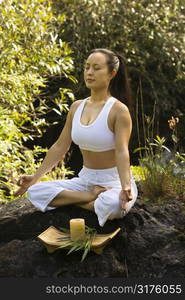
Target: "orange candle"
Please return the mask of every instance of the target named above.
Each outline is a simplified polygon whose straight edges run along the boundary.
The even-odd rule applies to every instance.
[[[80,218],[76,219],[71,219],[70,222],[70,235],[71,239],[75,241],[76,240],[81,240],[85,238],[85,220]]]

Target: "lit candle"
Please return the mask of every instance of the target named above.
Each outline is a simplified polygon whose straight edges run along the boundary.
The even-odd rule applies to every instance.
[[[71,219],[70,222],[70,235],[72,240],[79,240],[84,239],[85,235],[85,220],[80,218],[76,219]]]

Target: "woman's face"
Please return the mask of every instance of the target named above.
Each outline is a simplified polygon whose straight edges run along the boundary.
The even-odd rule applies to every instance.
[[[85,63],[84,72],[84,78],[86,86],[91,89],[101,89],[108,88],[110,81],[113,77],[111,71],[110,73],[108,69],[107,58],[105,54],[98,52],[94,53],[92,53],[87,59]]]

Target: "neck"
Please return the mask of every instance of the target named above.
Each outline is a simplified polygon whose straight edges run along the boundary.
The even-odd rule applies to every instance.
[[[111,95],[109,91],[107,90],[91,90],[91,101],[94,102],[102,102],[107,101],[107,100]]]

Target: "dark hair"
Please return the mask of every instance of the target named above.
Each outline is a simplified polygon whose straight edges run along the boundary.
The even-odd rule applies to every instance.
[[[101,48],[96,48],[98,49],[93,49],[90,53],[90,54],[97,53],[101,53],[105,54],[107,58],[107,62],[109,70],[111,73],[114,69],[118,71],[117,72],[116,74],[110,82],[109,89],[112,96],[116,98],[123,103],[127,105],[129,109],[132,109],[132,101],[131,90],[127,72],[125,62],[123,57],[119,54],[115,53],[112,51],[107,49]]]

